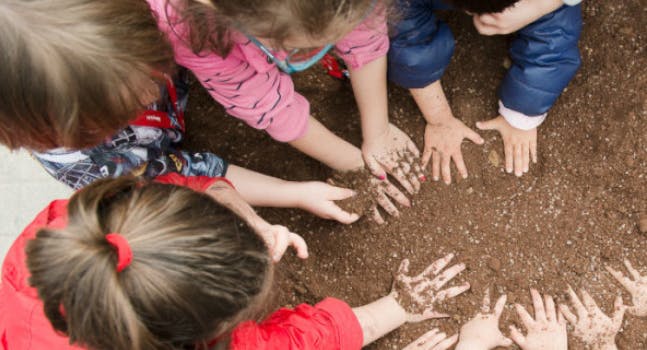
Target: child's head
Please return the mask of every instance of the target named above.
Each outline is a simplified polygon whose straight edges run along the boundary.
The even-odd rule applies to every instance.
[[[271,261],[263,241],[229,211],[208,196],[179,186],[151,183],[143,185],[132,177],[97,181],[74,195],[68,205],[69,222],[65,229],[41,229],[27,247],[27,262],[31,275],[30,284],[35,287],[44,303],[45,313],[55,329],[68,335],[71,342],[94,349],[171,349],[207,341],[231,329],[249,307],[263,299],[272,274]],[[116,233],[125,239],[132,252],[132,260],[122,272],[117,271],[118,253],[105,236],[110,233]]]
[[[191,24],[193,50],[211,49],[225,56],[232,44],[228,41],[228,32],[232,27],[249,35],[270,40],[274,48],[304,48],[289,43],[315,42],[319,46],[332,43],[353,29],[368,15],[372,8],[383,5],[386,0],[215,0],[191,0],[185,15]]]
[[[172,49],[158,28],[146,1],[118,0],[2,0],[0,5],[0,76],[3,80],[0,86],[0,143],[13,149],[23,147],[40,150],[64,146],[74,148],[94,146],[126,125],[144,105],[143,96],[158,92],[150,74],[155,70],[170,71],[173,60]]]
[[[493,13],[498,13],[515,4],[518,0],[451,0],[447,0],[447,2],[460,9],[468,12],[476,14]]]

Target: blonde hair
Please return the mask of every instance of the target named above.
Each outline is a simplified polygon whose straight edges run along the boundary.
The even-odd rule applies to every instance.
[[[142,89],[152,89],[151,74],[154,70],[170,72],[173,66],[173,52],[163,33],[159,31],[154,17],[145,1],[119,0],[2,0],[0,6],[0,75],[3,79],[0,89],[0,142],[12,149],[23,147],[38,150],[44,150],[59,147],[81,148],[94,146],[126,125],[143,107],[141,100]]]
[[[26,247],[28,268],[31,274],[30,283],[43,301],[45,313],[55,329],[66,334],[72,343],[95,349],[139,350],[158,349],[177,349],[204,343],[228,331],[263,297],[272,276],[271,264],[267,249],[259,236],[240,223],[234,215],[207,195],[178,186],[153,183],[143,184],[135,178],[125,177],[97,181],[75,194],[68,204],[69,225],[62,230],[42,229]],[[116,272],[116,253],[104,235],[116,231],[129,242],[133,255],[132,263],[124,271]]]
[[[387,0],[225,0],[186,0],[182,18],[189,22],[191,46],[195,52],[210,50],[223,56],[227,55],[232,46],[229,35],[232,28],[243,31],[247,34],[270,39],[276,48],[281,48],[286,39],[293,36],[305,36],[310,39],[323,39],[331,36],[341,36],[350,31],[364,19],[375,2],[378,6],[386,6]]]

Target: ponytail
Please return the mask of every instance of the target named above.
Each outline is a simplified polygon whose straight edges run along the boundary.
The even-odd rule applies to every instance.
[[[66,334],[72,343],[95,349],[177,349],[212,339],[214,335],[227,332],[238,316],[262,295],[271,275],[269,255],[261,239],[237,220],[233,214],[206,195],[176,186],[151,183],[142,185],[138,180],[131,177],[98,181],[75,194],[68,204],[69,226],[62,230],[41,229],[27,247],[27,263],[31,273],[30,284],[35,287],[44,303],[45,313],[55,329]],[[133,257],[128,266],[118,272],[118,252],[105,235],[116,232],[127,241]]]

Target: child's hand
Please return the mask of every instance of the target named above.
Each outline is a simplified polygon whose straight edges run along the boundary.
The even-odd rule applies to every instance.
[[[626,308],[623,304],[622,299],[619,295],[614,302],[614,314],[611,319],[603,313],[589,294],[585,290],[581,290],[582,302],[570,286],[568,292],[572,303],[577,313],[577,317],[573,314],[568,306],[560,304],[559,308],[563,315],[574,327],[574,335],[590,346],[593,350],[599,350],[616,349],[615,338],[621,327]]]
[[[516,176],[520,176],[529,171],[530,158],[535,164],[537,161],[537,129],[523,130],[512,127],[501,115],[496,118],[482,122],[477,122],[476,125],[480,130],[497,130],[501,135],[504,144],[506,172],[512,173],[513,169]]]
[[[468,174],[462,155],[461,148],[462,141],[466,138],[479,145],[484,142],[480,135],[468,127],[461,121],[457,119],[450,113],[445,117],[436,119],[434,123],[427,123],[425,130],[424,143],[425,144],[422,159],[423,168],[426,168],[431,158],[432,162],[432,176],[434,181],[438,181],[441,173],[444,181],[447,185],[451,183],[451,160],[453,160],[459,173],[463,178],[467,178]]]
[[[481,312],[461,327],[459,344],[457,345],[456,350],[486,350],[493,349],[500,346],[505,347],[512,345],[512,340],[504,336],[501,332],[498,325],[500,317],[503,311],[507,298],[505,294],[500,297],[496,303],[493,311],[490,310],[490,293],[488,288],[485,294],[482,307]]]
[[[558,350],[567,349],[567,335],[566,322],[563,315],[557,312],[553,298],[546,294],[543,301],[540,294],[535,290],[531,288],[531,293],[535,315],[534,320],[522,305],[516,304],[516,311],[528,332],[525,337],[515,326],[510,326],[511,332],[510,337],[524,350]]]
[[[344,188],[332,186],[326,183],[313,181],[300,184],[300,193],[298,207],[324,219],[332,219],[344,224],[349,224],[359,220],[359,215],[355,213],[349,213],[340,208],[334,201],[343,200],[351,197],[355,195],[354,191]]]
[[[302,237],[292,232],[284,226],[278,225],[271,225],[261,218],[262,222],[257,222],[252,226],[256,231],[264,240],[268,248],[270,255],[275,263],[279,261],[285,253],[288,247],[292,246],[295,250],[299,258],[304,259],[308,258],[308,248],[306,243]]]
[[[408,276],[409,268],[409,260],[405,258],[402,262],[396,275],[392,290],[390,294],[407,313],[406,322],[419,322],[427,319],[449,317],[449,315],[435,311],[436,304],[441,302],[448,298],[452,298],[468,290],[471,286],[466,282],[461,285],[441,290],[442,287],[465,269],[465,265],[462,263],[454,265],[441,273],[455,255],[450,254],[436,261],[429,266],[420,274],[414,277]]]
[[[366,140],[362,146],[363,157],[369,170],[374,175],[381,180],[385,180],[387,173],[391,175],[406,189],[409,194],[415,194],[420,188],[420,182],[426,179],[418,163],[419,151],[408,135],[390,123],[386,132],[375,140]]]
[[[484,35],[503,35],[515,32],[529,24],[534,22],[541,17],[556,10],[563,5],[563,0],[520,0],[512,6],[499,13],[490,13],[478,15],[473,15],[473,22],[478,32]]]
[[[388,214],[395,217],[399,217],[399,211],[390,199],[394,200],[399,204],[406,207],[410,207],[412,202],[396,187],[387,180],[382,181],[376,178],[372,178],[370,186],[373,190],[376,196],[375,200],[379,206],[383,208]],[[386,222],[375,205],[372,210],[373,219],[379,224],[383,224]]]
[[[628,277],[624,276],[624,274],[608,266],[605,267],[621,285],[631,294],[633,306],[626,308],[632,314],[639,317],[643,317],[647,316],[647,275],[643,276],[635,269],[627,259],[624,263],[627,269],[633,278],[633,280]]]
[[[423,335],[405,347],[403,350],[446,350],[450,348],[458,339],[458,335],[447,337],[445,333],[441,332],[436,328],[434,328]]]

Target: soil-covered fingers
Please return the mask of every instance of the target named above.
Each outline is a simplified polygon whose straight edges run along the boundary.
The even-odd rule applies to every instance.
[[[513,325],[509,326],[510,333],[509,337],[518,345],[524,350],[526,342],[526,338],[523,334],[518,328]]]
[[[435,345],[429,348],[426,349],[428,350],[446,350],[451,348],[457,342],[458,338],[458,334],[456,334],[452,336],[444,339]]]
[[[585,317],[589,314],[588,313],[584,305],[570,285],[568,287],[568,294],[572,304],[580,319]]]
[[[458,338],[458,334],[448,338],[444,332],[440,332],[436,327],[430,331],[426,333],[404,348],[403,350],[445,350],[450,348],[454,344],[455,344]]]
[[[526,329],[531,330],[529,329],[534,329],[536,324],[535,320],[533,318],[523,306],[519,304],[515,304],[515,309],[519,317]]]
[[[372,218],[377,224],[381,225],[385,224],[385,221],[376,205],[373,205],[370,210]]]
[[[587,291],[582,289],[580,293],[582,297],[582,301],[586,309],[590,314],[594,314],[602,311],[600,309],[594,300]]]
[[[544,306],[547,320],[550,322],[557,322],[557,313],[555,305],[554,300],[551,295],[544,295]]]
[[[542,298],[538,291],[534,289],[531,289],[530,291],[532,299],[533,306],[535,314],[535,319],[538,323],[539,322],[545,323],[547,320],[547,318]]]
[[[432,289],[437,290],[441,288],[463,271],[464,271],[466,267],[464,263],[459,263],[452,266],[447,269],[440,274],[432,280],[430,285]]]
[[[499,297],[499,298],[496,303],[494,309],[494,315],[495,315],[497,319],[499,319],[503,312],[505,305],[507,301],[507,296],[508,295],[504,294]]]
[[[410,152],[405,152],[403,155],[406,161],[411,167],[411,172],[408,177],[414,177],[418,180],[418,184],[422,183],[426,181],[426,177],[423,172],[421,167],[419,158]],[[415,190],[419,190],[420,185],[419,187]]]
[[[405,194],[392,184],[387,181],[381,181],[377,186],[377,192],[385,194],[389,197],[393,199],[399,204],[405,207],[410,207],[411,203]]]
[[[425,269],[421,274],[416,277],[420,279],[432,278],[445,268],[454,257],[454,253],[450,253],[435,261],[431,264],[425,268]]]
[[[629,260],[625,259],[624,262],[624,264],[627,269],[633,278],[635,282],[642,280],[646,280],[647,282],[647,276],[643,277],[638,271],[638,270],[633,267]]]
[[[339,222],[343,224],[350,224],[355,222],[361,217],[355,213],[351,213],[344,210],[332,201],[328,206],[329,207],[326,211],[326,216],[328,216],[323,218],[325,218],[334,220]]]
[[[627,306],[624,305],[623,301],[621,296],[617,296],[614,301],[614,313],[612,316],[612,321],[615,329],[618,330],[620,329],[622,325],[622,321],[624,317],[625,311],[627,310]]]
[[[453,298],[469,290],[471,286],[470,286],[469,282],[465,282],[461,285],[447,288],[436,293],[435,297],[434,302],[441,302],[447,299]]]
[[[391,216],[398,217],[399,215],[399,211],[396,206],[392,203],[388,196],[387,196],[383,193],[378,193],[377,196],[376,201],[378,205],[382,208]]]
[[[609,266],[605,266],[606,270],[628,291],[631,293],[633,291],[635,284],[631,279],[626,276],[621,272],[617,270],[616,270]]]
[[[570,308],[566,305],[564,304],[560,304],[559,307],[560,314],[573,326],[577,325],[578,319],[576,315],[571,312]]]
[[[490,289],[488,287],[485,292],[480,311],[481,311],[482,314],[486,314],[490,313],[491,305],[490,293]]]

